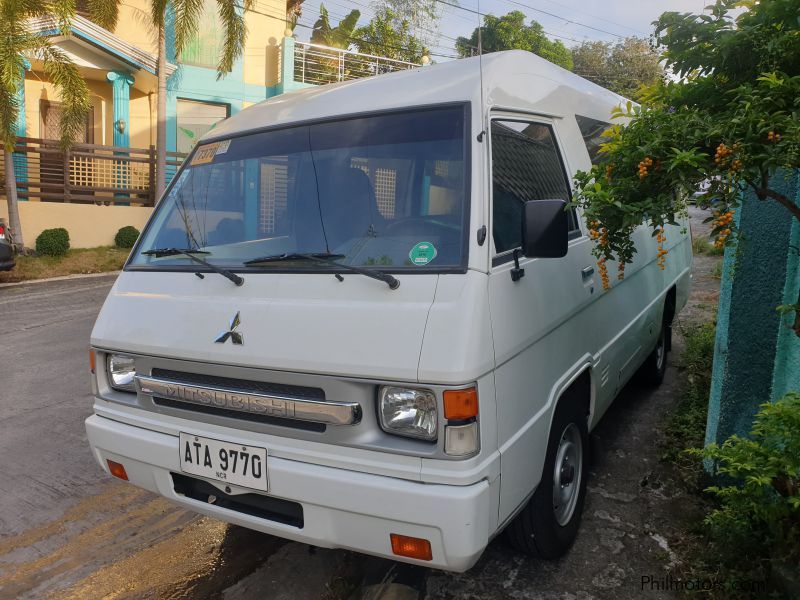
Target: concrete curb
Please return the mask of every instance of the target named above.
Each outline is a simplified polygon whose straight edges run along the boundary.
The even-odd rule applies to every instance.
[[[0,283],[0,288],[43,283],[69,280],[94,278],[115,276],[119,275],[122,271],[112,271],[108,272],[83,274],[77,274],[40,279],[22,281],[18,282]]]

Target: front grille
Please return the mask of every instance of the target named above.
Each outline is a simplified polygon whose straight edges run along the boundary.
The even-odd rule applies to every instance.
[[[325,401],[325,392],[320,388],[247,380],[156,368],[152,368],[152,376],[190,385],[230,389],[248,393],[262,394],[295,399]],[[157,406],[170,409],[211,415],[255,423],[260,423],[319,433],[326,432],[326,424],[276,417],[227,409],[211,405],[202,405],[160,396],[153,396],[153,403]]]
[[[203,480],[176,473],[171,473],[174,490],[177,494],[202,502],[259,518],[284,524],[302,529],[304,525],[303,508],[300,503],[256,493],[248,493],[237,495],[229,495]]]
[[[325,400],[325,392],[320,388],[256,381],[194,373],[155,368],[152,371],[152,376],[171,380],[182,383],[204,386],[235,389],[244,392],[258,393],[298,399],[315,400]]]
[[[321,423],[274,417],[222,408],[210,405],[203,405],[165,398],[160,396],[153,396],[153,403],[157,406],[206,414],[247,421],[322,433],[326,431],[326,425]]]

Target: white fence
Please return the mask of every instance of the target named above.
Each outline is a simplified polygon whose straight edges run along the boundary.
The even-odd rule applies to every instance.
[[[299,82],[319,85],[361,78],[414,68],[422,65],[414,63],[376,56],[304,42],[296,42],[294,57],[294,79]]]

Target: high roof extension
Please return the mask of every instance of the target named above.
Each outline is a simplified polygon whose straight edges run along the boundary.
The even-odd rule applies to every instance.
[[[246,109],[223,122],[203,137],[204,141],[289,123],[319,120],[340,116],[453,102],[471,102],[474,107],[483,106],[494,110],[509,109],[540,114],[556,118],[566,114],[576,113],[607,122],[612,108],[626,102],[624,98],[538,56],[525,51],[513,50],[453,61],[410,70],[310,88],[277,96]],[[479,126],[479,120],[473,119],[475,128]]]

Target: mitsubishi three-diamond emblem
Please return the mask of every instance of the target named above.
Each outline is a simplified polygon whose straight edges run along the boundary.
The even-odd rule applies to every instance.
[[[240,326],[240,314],[238,311],[232,320],[228,330],[222,332],[215,341],[215,343],[225,343],[230,338],[234,345],[243,345],[243,337],[241,333],[235,330]]]

